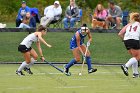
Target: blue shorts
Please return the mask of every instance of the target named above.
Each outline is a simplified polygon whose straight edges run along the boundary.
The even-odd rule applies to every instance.
[[[72,50],[78,47],[77,44],[77,43],[71,41],[70,44],[70,49]],[[84,44],[82,43],[84,42],[80,42],[80,45]]]

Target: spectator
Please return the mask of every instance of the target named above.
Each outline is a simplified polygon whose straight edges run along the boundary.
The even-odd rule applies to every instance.
[[[36,27],[36,19],[35,21],[34,17],[31,16],[30,12],[27,12],[25,17],[24,17],[22,22],[19,27],[20,28],[27,28]]]
[[[102,4],[98,4],[95,9],[93,16],[93,20],[96,19],[94,20],[101,21],[105,21],[105,19],[107,16],[107,10],[105,9],[104,8]]]
[[[121,21],[122,11],[120,7],[114,4],[114,2],[110,1],[108,5],[109,5],[108,14],[108,18],[107,16],[106,20],[108,27],[110,22],[113,24],[116,24],[116,28],[119,29],[120,29],[120,25]]]
[[[66,9],[65,14],[65,18],[63,20],[65,30],[66,29],[68,29],[69,28],[68,23],[69,21],[70,23],[70,28],[73,28],[75,23],[77,19],[79,14],[79,10],[77,5],[75,4],[75,0],[70,0],[70,4]]]
[[[44,27],[49,25],[49,23],[62,14],[62,9],[60,4],[59,1],[55,1],[54,4],[55,5],[51,5],[45,8],[44,13],[44,17],[41,18],[41,23],[40,24],[44,26]]]
[[[19,9],[18,14],[16,20],[16,27],[19,27],[20,23],[22,22],[23,18],[26,14],[28,12],[30,12],[30,9],[27,5],[26,7],[26,2],[24,1],[22,1],[22,7]]]

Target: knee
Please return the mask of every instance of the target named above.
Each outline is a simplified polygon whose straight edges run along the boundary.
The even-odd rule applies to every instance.
[[[113,18],[110,16],[105,19],[108,21],[112,19]]]
[[[80,58],[75,58],[75,59],[78,63],[80,60]]]
[[[71,22],[75,22],[75,19],[72,18],[70,21]]]
[[[22,25],[24,25],[24,23],[19,24]]]
[[[36,62],[37,60],[38,59],[31,58],[31,62]]]
[[[118,16],[116,19],[117,22],[120,22],[121,20]]]
[[[135,57],[139,62],[140,60],[140,55],[138,55]]]
[[[41,20],[44,21],[46,20],[46,17],[42,17]]]
[[[64,18],[63,21],[64,23],[67,22],[67,18]]]

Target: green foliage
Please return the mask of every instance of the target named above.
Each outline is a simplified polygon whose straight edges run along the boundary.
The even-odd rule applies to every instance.
[[[9,22],[14,21],[15,21],[16,16],[18,11],[21,6],[21,0],[9,0],[11,1],[7,0],[0,0],[0,22],[11,21]],[[85,14],[92,12],[94,8],[95,8],[98,3],[100,3],[104,5],[106,9],[108,7],[107,4],[108,0],[76,0],[76,3],[80,8],[85,9],[84,12],[84,21],[90,20],[88,18],[87,20],[87,15]],[[139,12],[140,8],[140,0],[112,0],[116,2],[116,4],[122,7],[122,10],[136,11]],[[43,15],[44,9],[45,7],[49,5],[52,5],[55,0],[24,0],[26,1],[28,6],[31,7],[35,7],[39,9],[41,15],[42,13]],[[64,12],[66,8],[69,4],[69,0],[59,0],[63,10],[63,15],[64,13]]]

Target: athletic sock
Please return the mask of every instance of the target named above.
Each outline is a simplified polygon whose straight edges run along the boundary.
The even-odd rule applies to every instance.
[[[88,70],[92,69],[91,61],[91,57],[89,56],[90,57],[86,57],[87,67],[88,65]]]
[[[124,65],[129,68],[132,64],[136,63],[137,61],[135,57],[130,58],[129,61]]]
[[[66,65],[66,69],[68,69],[76,63],[78,62],[74,59],[73,59]]]
[[[29,65],[25,66],[29,69],[34,63],[38,60],[36,60],[33,58],[31,58],[31,63],[30,61]]]
[[[21,71],[27,66],[29,65],[24,61],[20,66],[18,69],[18,71]]]
[[[137,62],[133,64],[132,65],[133,74],[136,73],[134,74],[139,74],[138,69],[138,62]]]

